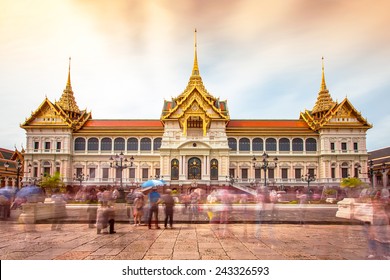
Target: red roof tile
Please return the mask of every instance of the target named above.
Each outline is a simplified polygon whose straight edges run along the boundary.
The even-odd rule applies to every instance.
[[[308,125],[302,120],[230,120],[227,126],[227,128],[237,128],[241,127],[256,128],[263,128],[268,127],[281,128],[285,127],[286,128],[308,128]]]
[[[85,123],[84,127],[160,127],[162,128],[163,126],[160,120],[89,120]]]

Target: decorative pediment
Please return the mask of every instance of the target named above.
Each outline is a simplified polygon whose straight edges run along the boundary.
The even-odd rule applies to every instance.
[[[372,128],[372,125],[368,123],[366,119],[362,117],[361,113],[357,111],[346,97],[341,103],[335,103],[332,108],[323,115],[321,119],[316,119],[310,111],[306,110],[300,114],[300,118],[304,120],[308,124],[311,129],[316,131],[322,128],[327,127],[353,127]]]

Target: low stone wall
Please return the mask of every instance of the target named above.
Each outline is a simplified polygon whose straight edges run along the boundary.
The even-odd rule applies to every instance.
[[[34,223],[40,220],[54,219],[58,218],[62,218],[66,217],[66,202],[49,202],[47,203],[25,203],[22,205],[22,209],[21,213],[19,217],[19,221],[23,223]]]
[[[338,211],[336,213],[336,217],[348,219],[353,219],[371,223],[373,222],[373,211],[372,204],[370,203],[362,203],[358,202],[353,198],[346,198],[337,203],[338,207]]]

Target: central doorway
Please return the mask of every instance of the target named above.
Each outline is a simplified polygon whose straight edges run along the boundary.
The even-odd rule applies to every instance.
[[[196,157],[193,157],[188,160],[188,179],[191,180],[195,180],[193,179],[200,180],[201,178],[201,161],[200,159]]]

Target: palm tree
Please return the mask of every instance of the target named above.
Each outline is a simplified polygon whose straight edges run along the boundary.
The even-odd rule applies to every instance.
[[[64,184],[62,180],[61,175],[59,172],[55,172],[55,174],[51,176],[52,175],[47,175],[43,177],[41,182],[40,185],[43,189],[44,188],[47,194],[53,193],[53,190],[60,188],[64,186]]]

